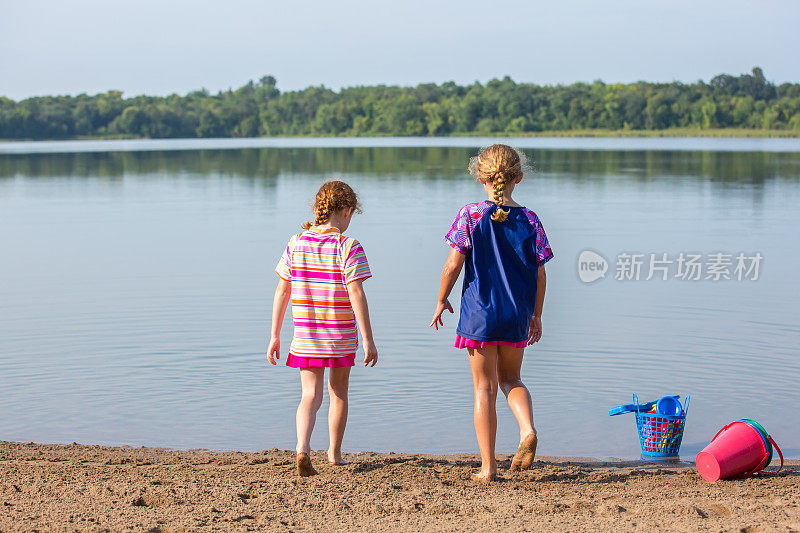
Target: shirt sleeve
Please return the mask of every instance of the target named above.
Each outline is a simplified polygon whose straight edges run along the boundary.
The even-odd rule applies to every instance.
[[[365,252],[360,242],[355,239],[350,239],[345,243],[344,256],[344,278],[345,284],[360,280],[364,280],[372,276]]]
[[[472,248],[469,223],[470,219],[469,206],[464,206],[456,216],[449,230],[444,237],[444,241],[454,249],[461,253],[466,255]]]
[[[526,210],[527,215],[530,222],[533,227],[535,234],[534,252],[539,266],[541,266],[554,257],[554,255],[542,224],[537,215],[533,211]]]
[[[292,236],[280,258],[275,270],[279,277],[286,281],[291,282],[291,256],[293,247],[295,242],[296,236]]]

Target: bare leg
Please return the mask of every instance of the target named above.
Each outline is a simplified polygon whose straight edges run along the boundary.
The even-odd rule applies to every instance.
[[[496,409],[497,383],[497,346],[488,346],[484,348],[468,348],[474,388],[474,424],[482,461],[481,471],[472,478],[487,482],[495,479],[497,471],[497,465],[495,457],[495,445],[497,425]]]
[[[324,368],[308,368],[300,370],[300,374],[302,393],[296,416],[297,438],[297,470],[299,475],[304,477],[317,474],[310,461],[310,441],[315,423],[317,412],[322,404]]]
[[[330,368],[328,384],[330,403],[328,417],[330,443],[328,451],[328,462],[337,465],[349,464],[342,458],[341,448],[348,415],[348,396],[349,378],[351,367]]]
[[[514,348],[506,346],[498,346],[498,374],[499,384],[518,423],[520,431],[520,443],[511,465],[512,471],[529,469],[533,462],[538,442],[537,434],[533,424],[533,413],[531,396],[528,390],[520,379],[520,373],[523,356],[524,348]]]

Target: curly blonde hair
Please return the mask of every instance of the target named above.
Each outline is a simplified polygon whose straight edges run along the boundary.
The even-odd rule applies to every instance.
[[[498,206],[502,204],[507,183],[516,179],[521,175],[526,164],[525,156],[514,148],[504,144],[494,144],[485,148],[476,156],[471,158],[468,168],[469,172],[482,182],[491,182],[493,190],[493,200]],[[491,216],[492,220],[498,222],[506,221],[509,211],[499,208]]]
[[[322,184],[315,197],[313,208],[315,215],[315,222],[307,221],[301,225],[302,229],[306,230],[315,225],[325,224],[330,218],[331,214],[339,210],[351,208],[360,213],[361,209],[357,194],[348,184],[342,181],[335,180],[331,180]]]

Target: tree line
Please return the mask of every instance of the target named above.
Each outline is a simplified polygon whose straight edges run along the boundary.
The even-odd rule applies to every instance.
[[[31,97],[17,102],[0,96],[0,139],[51,139],[89,137],[186,138],[282,136],[421,136],[523,134],[553,131],[615,130],[732,129],[790,131],[800,135],[800,83],[777,84],[767,81],[758,66],[749,75],[718,75],[706,83],[654,83],[646,82],[607,84],[601,81],[550,86],[514,82],[510,77],[468,85],[427,83],[411,87],[377,85],[345,88],[336,91],[320,86],[281,93],[271,75],[236,89],[211,94],[205,89],[182,95],[124,97],[120,90],[93,95]]]

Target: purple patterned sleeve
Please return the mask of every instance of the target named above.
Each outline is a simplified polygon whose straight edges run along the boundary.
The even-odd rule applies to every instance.
[[[554,257],[552,250],[542,224],[537,215],[532,211],[525,209],[526,213],[530,222],[534,229],[536,235],[535,242],[535,255],[540,267],[548,261]]]
[[[460,210],[443,240],[457,251],[466,255],[472,247],[470,235],[470,221],[469,204]]]

